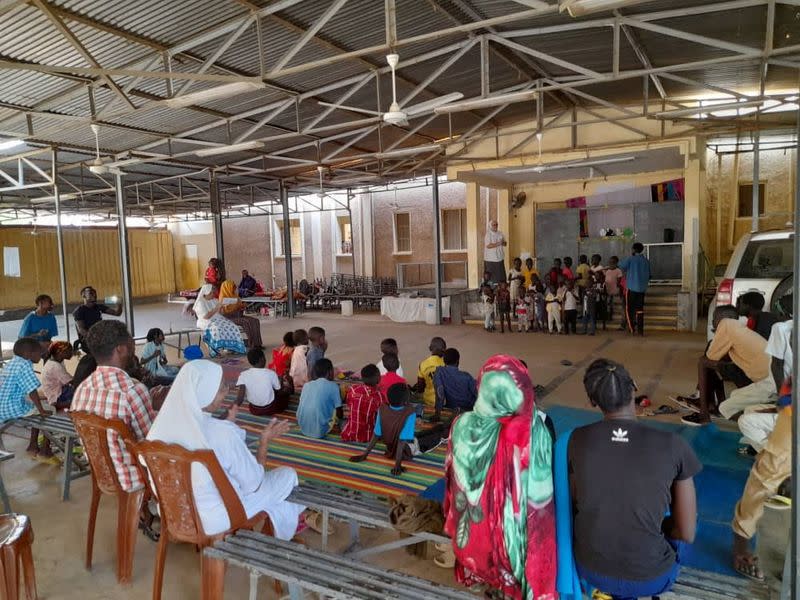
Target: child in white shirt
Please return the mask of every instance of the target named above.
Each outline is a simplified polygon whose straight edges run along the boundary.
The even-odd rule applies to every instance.
[[[550,334],[554,334],[554,327],[557,328],[557,332],[560,334],[562,330],[561,315],[561,310],[562,300],[558,293],[552,286],[548,286],[547,291],[545,295],[545,299],[547,315],[548,329]]]

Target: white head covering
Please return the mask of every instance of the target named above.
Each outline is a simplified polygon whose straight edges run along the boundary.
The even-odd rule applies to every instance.
[[[223,372],[221,366],[208,360],[194,360],[184,365],[180,370],[147,436],[148,440],[158,440],[168,443],[178,444],[190,450],[207,449],[209,445],[204,433],[203,423],[204,417],[202,409],[213,402],[222,380]]]
[[[213,285],[207,283],[202,286],[199,291],[194,306],[194,310],[198,320],[204,320],[204,318],[212,309],[214,305],[212,300],[208,300],[204,297],[213,291]]]

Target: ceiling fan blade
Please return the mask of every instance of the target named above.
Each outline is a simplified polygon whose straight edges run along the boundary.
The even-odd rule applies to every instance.
[[[377,112],[372,110],[359,108],[346,105],[335,104],[322,101],[319,101],[318,104],[322,106],[331,107],[369,115],[372,116],[381,116],[382,113]]]
[[[402,109],[409,117],[417,116],[429,111],[431,111],[440,106],[457,101],[463,98],[465,94],[458,92],[454,92],[449,94],[413,105]]]

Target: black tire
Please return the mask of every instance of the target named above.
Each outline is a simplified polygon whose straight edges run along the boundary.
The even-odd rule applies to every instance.
[[[778,315],[783,318],[791,318],[792,314],[794,286],[793,283],[793,275],[789,274],[778,285],[773,293],[772,297],[769,304],[769,310],[774,314]]]

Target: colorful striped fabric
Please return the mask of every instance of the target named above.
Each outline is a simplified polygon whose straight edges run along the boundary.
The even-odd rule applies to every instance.
[[[363,451],[366,444],[343,442],[338,434],[329,434],[325,439],[314,439],[303,436],[295,424],[290,433],[270,442],[267,462],[269,467],[287,466],[296,469],[300,480],[327,484],[355,490],[383,498],[405,494],[419,494],[444,476],[445,446],[423,455],[415,457],[413,461],[404,461],[405,473],[398,478],[389,473],[395,461],[383,457],[385,446],[379,443],[366,462],[350,463],[349,458]],[[236,423],[247,431],[247,442],[253,453],[257,451],[260,432],[272,417],[260,417],[250,414],[245,405],[238,411]],[[294,413],[283,413],[278,417],[294,420]]]

